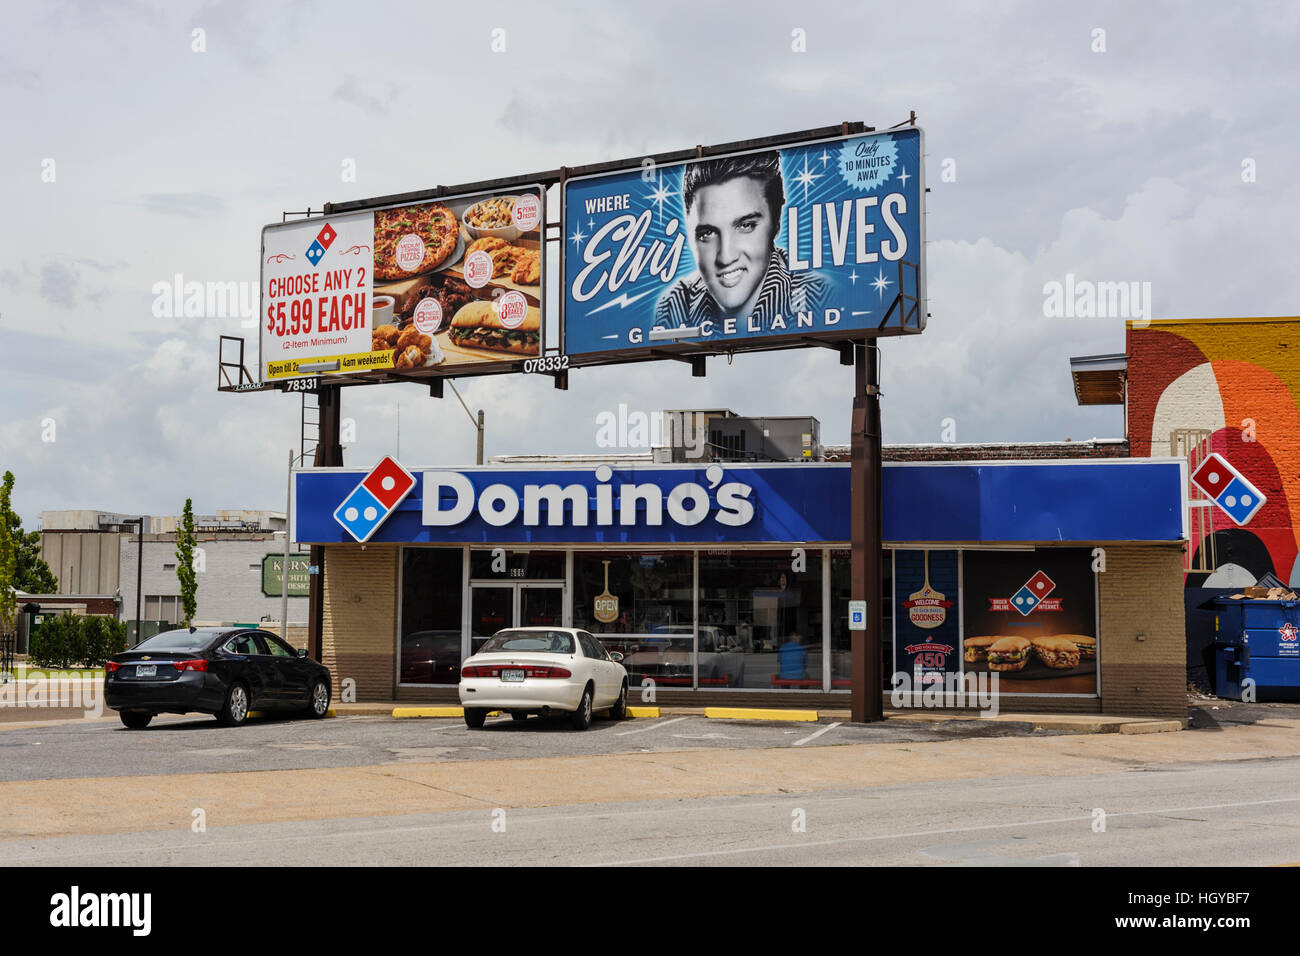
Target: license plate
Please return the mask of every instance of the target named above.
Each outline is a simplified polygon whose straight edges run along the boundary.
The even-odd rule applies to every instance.
[[[501,672],[501,681],[518,682],[525,680],[525,669],[503,669]]]
[[[157,672],[157,665],[152,664],[146,665],[136,665],[135,674],[136,677],[155,677]]]

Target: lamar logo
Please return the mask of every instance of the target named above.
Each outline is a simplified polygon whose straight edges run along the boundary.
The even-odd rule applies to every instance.
[[[338,235],[327,222],[318,234],[316,238],[306,252],[306,257],[314,267],[318,265],[325,253]]]
[[[1055,583],[1040,569],[1010,598],[990,598],[990,611],[1015,611],[1026,617],[1035,610],[1046,611],[1062,611],[1062,598],[1046,598],[1055,587]]]
[[[83,927],[131,927],[135,936],[148,936],[151,930],[151,893],[81,893],[78,886],[73,885],[68,893],[57,893],[51,897],[50,925],[54,927],[74,928]]]

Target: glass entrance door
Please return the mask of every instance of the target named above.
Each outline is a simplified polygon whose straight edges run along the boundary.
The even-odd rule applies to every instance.
[[[469,637],[470,641],[469,654],[476,653],[485,641],[501,629],[514,626],[515,616],[515,585],[471,585]]]
[[[563,622],[563,585],[558,583],[548,584],[529,583],[497,584],[471,584],[469,635],[470,641],[469,654],[476,653],[485,641],[498,631],[508,627],[545,626],[561,626]]]
[[[516,621],[516,626],[561,626],[563,611],[563,586],[543,584],[518,584],[519,610]]]

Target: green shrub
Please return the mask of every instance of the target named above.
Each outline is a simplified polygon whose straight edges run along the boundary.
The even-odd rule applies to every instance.
[[[32,636],[29,649],[29,663],[38,667],[63,668],[70,666],[74,649],[84,650],[84,640],[79,620],[70,612],[65,611],[61,614],[48,618]]]
[[[35,667],[62,669],[78,667],[95,668],[103,666],[106,659],[127,649],[127,624],[113,618],[95,615],[82,617],[65,612],[55,617],[48,618],[32,635],[29,652],[29,664]]]
[[[88,668],[102,667],[108,658],[127,649],[127,629],[125,623],[109,617],[91,616],[82,619],[85,636],[85,655],[82,662]]]

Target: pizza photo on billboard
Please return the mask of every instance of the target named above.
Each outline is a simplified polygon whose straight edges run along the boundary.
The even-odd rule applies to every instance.
[[[429,272],[445,264],[459,244],[459,223],[450,209],[441,202],[379,210],[374,213],[374,263],[375,277],[380,280],[400,280]]]

